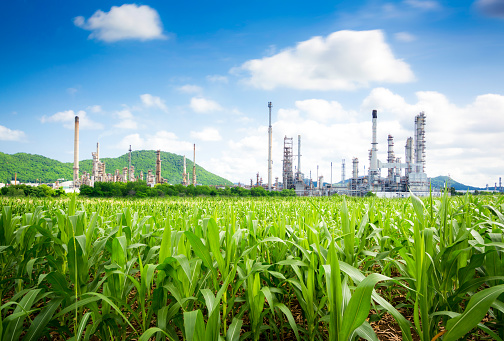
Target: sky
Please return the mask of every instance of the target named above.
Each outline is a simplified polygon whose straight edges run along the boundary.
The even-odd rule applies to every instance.
[[[423,110],[426,116],[426,172],[429,177],[447,175],[460,182],[475,186],[493,185],[504,172],[504,0],[300,1],[147,1],[132,3],[113,1],[54,1],[21,0],[2,3],[0,21],[0,151],[9,154],[23,152],[43,155],[66,163],[73,160],[74,115],[80,116],[80,160],[89,159],[100,142],[100,157],[116,157],[132,150],[163,150],[192,158],[193,144],[196,144],[196,162],[208,170],[234,182],[249,183],[258,174],[267,182],[268,134],[268,102],[272,102],[273,156],[273,176],[281,179],[284,137],[294,138],[294,154],[298,154],[296,137],[301,136],[301,170],[306,177],[324,175],[324,181],[340,182],[342,159],[346,164],[346,179],[351,176],[352,158],[359,158],[359,175],[367,173],[371,134],[371,111],[378,110],[378,158],[385,163],[388,134],[394,137],[396,156],[403,159],[406,139],[413,135],[414,117]]]

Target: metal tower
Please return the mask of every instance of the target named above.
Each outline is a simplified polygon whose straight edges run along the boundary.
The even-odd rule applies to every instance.
[[[293,177],[293,138],[289,138],[285,136],[284,139],[284,147],[283,170],[283,189],[290,189],[294,188]]]

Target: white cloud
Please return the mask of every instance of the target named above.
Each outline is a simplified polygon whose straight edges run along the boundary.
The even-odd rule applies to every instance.
[[[152,135],[150,133],[143,136],[137,133],[126,136],[120,141],[116,147],[119,149],[127,149],[131,145],[137,150],[143,149],[152,150],[157,150],[157,149],[174,153],[188,152],[192,151],[193,144],[189,142],[179,140],[177,136],[172,132],[161,130]]]
[[[92,105],[94,106],[90,106],[86,108],[91,112],[95,113],[99,113],[102,112],[102,109],[100,105]]]
[[[113,5],[108,13],[98,10],[87,20],[81,16],[75,18],[74,23],[76,26],[92,32],[89,37],[108,42],[113,42],[128,39],[134,39],[143,41],[155,39],[163,39],[167,38],[162,34],[163,28],[159,15],[156,10],[146,5],[137,6],[136,4],[125,4],[119,7]]]
[[[429,0],[405,0],[404,3],[414,8],[427,11],[433,10],[437,10],[441,8],[441,6],[437,1]]]
[[[63,126],[68,129],[74,129],[75,116],[79,116],[79,128],[82,129],[98,130],[104,128],[103,124],[94,121],[89,118],[86,112],[81,110],[76,113],[72,110],[65,111],[59,112],[48,117],[44,115],[41,119],[42,123],[50,122],[63,123]]]
[[[389,46],[385,41],[384,33],[380,30],[366,31],[345,31],[333,32],[325,38],[318,36],[302,42],[298,43],[296,47],[289,48],[273,56],[246,61],[241,67],[232,69],[232,73],[239,74],[241,70],[250,73],[250,77],[245,81],[253,86],[269,90],[279,87],[314,90],[348,90],[367,86],[371,83],[381,82],[396,83],[413,82],[414,76],[408,64],[401,60],[395,58]]]
[[[351,113],[344,110],[340,103],[333,101],[329,101],[318,99],[308,99],[310,100],[298,101],[295,102],[295,106],[300,110],[306,112],[309,118],[321,123],[330,122],[349,122],[354,120],[355,113]]]
[[[74,88],[67,88],[67,90],[66,90],[68,94],[72,96],[75,95],[78,91],[78,89]]]
[[[500,0],[477,0],[475,3],[476,7],[484,14],[488,16],[493,17],[504,18],[504,1]]]
[[[141,100],[143,104],[147,107],[152,108],[157,108],[166,112],[168,111],[168,110],[164,101],[160,97],[154,96],[150,94],[142,94],[144,95],[140,95]]]
[[[206,77],[208,81],[215,83],[228,83],[228,79],[226,76],[218,75],[209,75]]]
[[[203,89],[200,86],[187,84],[178,88],[179,91],[185,93],[194,93],[198,94],[202,92]]]
[[[502,175],[504,148],[504,116],[504,95],[486,94],[477,97],[467,105],[455,105],[443,94],[433,91],[421,91],[416,93],[416,100],[408,101],[403,97],[385,88],[376,88],[364,99],[358,112],[343,108],[338,102],[319,99],[312,99],[294,102],[293,107],[285,107],[277,110],[273,124],[273,177],[282,175],[283,142],[284,136],[293,137],[294,155],[297,155],[297,135],[301,135],[301,169],[307,178],[311,169],[313,180],[319,164],[319,175],[323,175],[326,181],[330,180],[330,163],[333,162],[333,181],[338,182],[341,176],[341,160],[346,159],[346,177],[350,177],[352,157],[359,157],[359,175],[369,166],[368,154],[371,140],[371,110],[378,109],[378,143],[379,159],[385,161],[387,157],[387,137],[390,133],[394,138],[396,156],[404,159],[404,147],[407,137],[414,135],[414,116],[423,110],[426,115],[426,173],[431,177],[450,174],[453,179],[469,185],[483,186],[487,183],[492,184]],[[222,148],[221,155],[202,163],[207,168],[233,181],[249,182],[258,171],[265,182],[267,177],[267,125],[239,130],[239,135],[227,143],[229,148]],[[293,165],[297,165],[296,157]]]
[[[427,116],[426,134],[427,152],[427,172],[429,176],[446,175],[450,173],[455,180],[471,185],[482,186],[493,178],[500,176],[500,172],[504,167],[504,160],[497,155],[504,155],[504,147],[500,141],[504,140],[504,115],[500,115],[504,110],[504,96],[496,94],[487,94],[479,96],[471,103],[463,107],[452,104],[445,95],[432,91],[422,91],[416,93],[417,103],[408,103],[400,96],[385,89],[375,89],[363,103],[363,107],[372,103],[386,113],[392,113],[394,118],[399,118],[403,128],[413,129],[412,115],[424,110]]]
[[[2,125],[0,125],[0,140],[5,141],[15,141],[20,142],[18,141],[23,141],[26,139],[26,135],[23,131],[19,130],[12,130]]]
[[[206,113],[223,110],[222,109],[222,107],[216,102],[212,100],[206,99],[202,97],[192,97],[191,100],[190,105],[191,109],[197,113]]]
[[[201,131],[191,131],[190,133],[190,137],[194,139],[197,139],[203,141],[218,141],[222,140],[222,138],[218,130],[214,128],[210,127],[206,127],[208,128],[205,128]]]
[[[115,115],[118,119],[121,121],[113,126],[122,129],[137,129],[138,125],[133,116],[130,110],[126,109],[124,109],[124,110],[116,112]]]
[[[394,35],[396,40],[402,42],[411,42],[416,40],[416,37],[413,35],[407,32],[399,32]]]

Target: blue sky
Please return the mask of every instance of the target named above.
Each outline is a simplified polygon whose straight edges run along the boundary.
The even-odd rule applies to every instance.
[[[427,176],[448,175],[459,181],[476,186],[493,185],[504,170],[504,66],[504,0],[454,1],[416,0],[392,1],[365,1],[257,1],[250,3],[231,1],[207,2],[148,1],[139,3],[126,3],[114,1],[18,1],[4,4],[0,19],[0,151],[7,153],[26,152],[44,155],[65,162],[73,160],[73,115],[81,117],[80,159],[89,159],[99,141],[101,157],[116,157],[126,152],[131,143],[133,149],[159,149],[192,157],[192,143],[197,145],[197,162],[207,169],[236,182],[249,182],[258,173],[267,180],[267,147],[268,101],[272,101],[274,177],[281,176],[283,136],[302,137],[302,171],[315,177],[317,166],[327,182],[332,161],[334,182],[341,178],[341,160],[346,159],[348,178],[352,157],[359,157],[361,175],[367,167],[371,136],[371,110],[378,109],[379,158],[385,162],[387,134],[394,135],[396,156],[403,156],[405,139],[412,135],[414,116],[424,110],[427,116]]]

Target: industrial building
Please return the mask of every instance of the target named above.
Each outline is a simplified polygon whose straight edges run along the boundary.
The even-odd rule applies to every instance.
[[[317,167],[316,185],[312,180],[310,171],[310,178],[306,180],[301,172],[301,136],[298,136],[298,162],[296,174],[293,170],[294,155],[293,150],[293,138],[285,136],[283,151],[282,183],[274,186],[274,190],[289,189],[294,189],[298,195],[307,196],[313,196],[330,195],[335,193],[356,196],[365,196],[369,191],[381,197],[401,197],[408,196],[411,191],[419,196],[430,195],[430,183],[425,171],[425,154],[426,149],[425,136],[425,130],[426,116],[424,112],[419,113],[415,118],[414,136],[406,139],[404,161],[395,154],[393,136],[388,135],[388,146],[386,163],[378,159],[377,126],[378,115],[377,110],[372,110],[372,136],[371,147],[369,151],[369,162],[368,173],[359,176],[358,172],[359,166],[358,158],[352,158],[352,177],[346,182],[345,175],[345,160],[342,160],[342,176],[341,183],[337,186],[332,186],[332,162],[331,166],[331,183],[323,187],[324,180],[323,176],[319,176]],[[268,132],[269,138],[268,179],[271,179],[271,101],[267,104],[270,110],[270,124]],[[382,178],[382,172],[385,168],[388,172]],[[271,188],[271,181],[266,185]]]
[[[84,172],[79,176],[79,118],[77,115],[75,118],[74,143],[74,158],[73,177],[72,188],[76,189],[83,185],[94,186],[94,182],[131,182],[144,180],[144,175],[142,171],[136,177],[134,168],[131,164],[131,144],[129,150],[128,167],[123,167],[122,172],[117,168],[114,173],[106,173],[106,166],[104,162],[100,161],[99,154],[99,144],[98,142],[96,152],[92,152],[92,169],[91,173]],[[146,183],[151,186],[158,184],[166,183],[166,179],[161,176],[161,151],[158,149],[156,153],[155,174],[149,169],[146,176]],[[186,186],[189,184],[188,177],[186,170],[186,161],[184,155],[184,166],[182,184]],[[194,143],[194,162],[192,176],[192,184],[197,185],[196,178],[195,154],[196,149]]]

